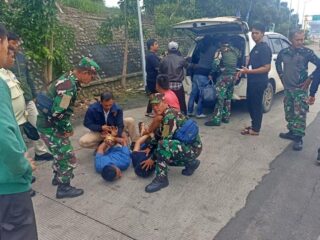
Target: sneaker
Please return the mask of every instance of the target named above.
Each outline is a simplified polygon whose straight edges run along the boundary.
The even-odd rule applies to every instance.
[[[29,190],[30,197],[34,197],[36,195],[36,191],[32,189]]]
[[[206,118],[208,116],[204,114],[202,114],[198,115],[200,114],[196,115],[196,118],[202,119],[200,118]]]
[[[49,153],[45,153],[41,155],[37,155],[37,153],[34,158],[35,161],[42,161],[46,160],[44,161],[49,161],[53,160],[53,155]]]
[[[302,138],[298,138],[294,140],[294,142],[293,147],[292,147],[294,151],[301,151],[303,148],[303,142]]]
[[[191,113],[186,114],[189,116],[187,117],[195,117],[195,114]]]
[[[53,186],[57,186],[59,183],[59,181],[55,175],[54,178],[52,180],[52,184]]]
[[[209,121],[205,122],[205,126],[219,126],[222,124],[217,122],[210,120],[212,121]]]
[[[32,184],[36,181],[36,177],[34,176],[32,176],[31,184]]]
[[[280,133],[279,136],[280,138],[294,141],[296,137],[291,133],[293,132],[288,131],[290,132],[284,133]]]
[[[146,192],[150,193],[158,191],[163,188],[167,187],[169,184],[167,176],[156,176],[149,185],[146,186],[145,189]]]
[[[83,189],[79,189],[74,187],[69,184],[71,183],[62,183],[64,184],[59,184],[57,190],[56,194],[56,198],[60,199],[63,198],[70,198],[77,197],[83,194],[84,193]]]
[[[145,113],[146,118],[147,117],[154,118],[155,117],[154,113]]]
[[[230,119],[226,119],[222,118],[222,122],[226,124],[228,124],[230,121]]]
[[[320,147],[318,150],[318,153],[316,161],[320,166]]]
[[[182,175],[189,176],[191,176],[194,172],[199,166],[200,165],[200,161],[196,159],[195,159],[185,166],[185,169],[182,170]]]

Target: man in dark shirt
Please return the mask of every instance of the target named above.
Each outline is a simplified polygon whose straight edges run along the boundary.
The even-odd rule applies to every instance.
[[[268,82],[268,73],[271,68],[271,62],[272,54],[271,50],[267,44],[263,40],[265,28],[261,23],[257,23],[252,26],[252,38],[256,43],[255,47],[251,50],[250,55],[249,66],[244,68],[239,71],[239,75],[242,74],[247,74],[247,100],[248,108],[252,122],[250,127],[245,128],[240,134],[247,135],[259,135],[260,130],[262,121],[263,111],[262,103],[264,90],[266,89]]]
[[[146,56],[146,66],[147,82],[146,91],[148,95],[153,94],[151,93],[156,93],[156,78],[158,74],[160,61],[159,57],[156,54],[159,48],[158,42],[154,39],[149,39],[147,42],[147,46],[148,52]],[[146,116],[152,116],[152,107],[150,103],[148,103],[146,114]]]
[[[314,53],[312,50],[303,46],[304,38],[304,33],[301,29],[290,33],[289,37],[293,45],[280,51],[276,61],[276,68],[285,90],[284,92],[285,96],[284,101],[285,116],[287,123],[288,121],[287,127],[289,131],[286,133],[280,133],[279,137],[286,139],[292,140],[294,141],[293,150],[299,151],[302,150],[303,144],[302,138],[305,134],[306,122],[306,115],[309,109],[308,102],[308,88],[314,77],[314,72],[308,77],[308,63],[311,62],[318,68],[314,71],[320,70],[320,60]]]

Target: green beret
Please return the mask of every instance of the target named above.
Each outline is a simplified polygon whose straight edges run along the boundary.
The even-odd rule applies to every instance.
[[[153,104],[157,104],[163,101],[164,99],[164,94],[159,93],[155,93],[155,94],[150,95],[150,103]]]
[[[100,66],[93,60],[87,57],[83,57],[79,63],[79,67],[82,67],[90,69],[96,72],[100,70]]]

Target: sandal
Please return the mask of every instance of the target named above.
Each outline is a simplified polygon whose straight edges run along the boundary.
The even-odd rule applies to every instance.
[[[241,131],[241,134],[244,135],[258,136],[259,134],[260,133],[253,130],[252,129],[251,127],[246,127],[245,129]]]

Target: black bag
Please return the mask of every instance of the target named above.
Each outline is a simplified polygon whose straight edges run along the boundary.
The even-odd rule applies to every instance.
[[[36,99],[36,105],[37,109],[45,115],[51,117],[52,115],[51,110],[53,105],[53,101],[44,93],[38,93]]]
[[[201,94],[200,94],[204,103],[207,105],[214,105],[216,98],[216,90],[215,85],[214,85],[212,80],[209,80],[208,84],[202,89],[201,90]]]
[[[35,141],[40,139],[40,138],[39,134],[37,130],[31,123],[27,121],[26,123],[22,124],[22,127],[24,132],[29,139],[34,140],[35,140]]]

